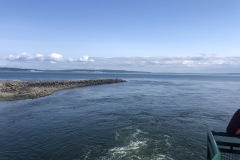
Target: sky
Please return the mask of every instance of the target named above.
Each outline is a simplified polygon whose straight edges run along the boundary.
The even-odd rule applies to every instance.
[[[12,67],[46,69],[68,69],[72,68],[87,69],[116,69],[139,70],[161,72],[239,72],[240,66],[240,0],[50,0],[0,0],[0,67]]]

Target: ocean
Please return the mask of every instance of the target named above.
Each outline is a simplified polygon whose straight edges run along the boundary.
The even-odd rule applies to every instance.
[[[160,73],[93,73],[71,72],[0,72],[0,80],[19,80],[23,81],[36,80],[72,80],[110,78],[119,78],[127,80],[129,82],[79,88],[57,91],[52,95],[35,99],[12,101],[0,101],[0,160],[57,160],[61,159],[72,160],[155,160],[202,160],[206,159],[207,130],[224,131],[233,114],[240,107],[240,74],[194,74]]]

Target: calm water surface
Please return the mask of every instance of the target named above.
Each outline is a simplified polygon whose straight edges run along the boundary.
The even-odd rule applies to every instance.
[[[191,159],[195,160],[206,159],[206,135],[208,130],[224,131],[232,115],[240,107],[240,75],[236,74],[123,74],[83,73],[41,72],[37,73],[17,72],[0,72],[0,80],[20,80],[24,81],[33,80],[67,80],[86,79],[109,78],[122,78],[127,80],[127,83],[122,83],[88,87],[59,91],[50,96],[40,98],[31,100],[24,100],[9,102],[0,102],[0,159],[23,160],[33,159],[50,160],[64,159],[75,160],[86,160],[90,159],[103,160],[111,159],[132,160],[168,160]]]

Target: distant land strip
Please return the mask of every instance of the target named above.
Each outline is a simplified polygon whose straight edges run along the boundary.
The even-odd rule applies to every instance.
[[[119,70],[103,69],[74,69],[57,70],[47,70],[31,69],[14,68],[2,67],[0,67],[0,72],[72,72],[76,73],[74,72],[91,73],[120,73],[118,74],[125,73],[131,73],[129,74],[136,73],[150,73],[152,72],[139,71],[135,71]]]
[[[40,97],[47,96],[52,94],[56,91],[58,90],[74,88],[79,87],[93,86],[95,85],[108,84],[115,83],[126,82],[126,80],[119,79],[115,78],[116,79],[106,79],[88,80],[68,81],[30,81],[26,82],[16,81],[0,81],[0,101],[10,101],[28,99],[32,99]]]

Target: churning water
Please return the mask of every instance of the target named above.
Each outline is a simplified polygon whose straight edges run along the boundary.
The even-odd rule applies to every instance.
[[[33,80],[63,80],[109,78],[120,78],[125,79],[129,82],[72,89],[59,91],[50,96],[40,98],[31,100],[24,100],[8,102],[0,102],[0,159],[23,160],[33,159],[52,160],[62,159],[79,160],[86,160],[90,159],[103,160],[113,159],[130,160],[153,160],[206,159],[206,140],[207,130],[224,131],[233,113],[237,110],[240,105],[240,74],[234,74],[119,74],[87,73],[40,72],[38,73],[2,72],[0,75],[0,80],[20,80],[24,81]]]

